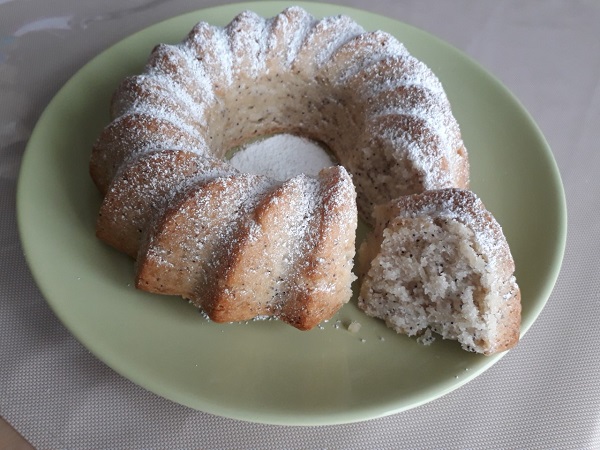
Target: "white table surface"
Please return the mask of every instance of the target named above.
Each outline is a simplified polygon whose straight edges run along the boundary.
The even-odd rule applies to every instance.
[[[562,175],[569,211],[568,241],[562,271],[547,306],[520,344],[487,372],[461,388],[424,406],[388,417],[354,424],[307,428],[260,425],[221,418],[183,407],[143,390],[104,365],[75,340],[49,309],[33,280],[24,259],[17,233],[15,197],[19,167],[25,146],[39,116],[60,87],[97,53],[132,33],[164,19],[224,2],[183,0],[56,0],[50,1],[0,0],[0,415],[28,441],[39,449],[166,448],[349,448],[374,449],[422,448],[600,448],[600,112],[600,2],[593,0],[497,0],[370,0],[337,0],[339,4],[358,7],[415,25],[462,49],[502,81],[521,101],[542,129],[553,151]],[[4,423],[0,430],[0,448],[15,448],[7,443],[11,433]]]

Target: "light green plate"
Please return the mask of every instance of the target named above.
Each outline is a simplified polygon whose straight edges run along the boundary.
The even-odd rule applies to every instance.
[[[457,343],[439,340],[427,348],[386,328],[382,322],[365,317],[353,303],[346,305],[333,320],[307,333],[274,321],[228,324],[209,323],[191,306],[179,298],[150,295],[133,289],[133,261],[102,244],[94,237],[95,219],[101,200],[88,175],[88,162],[93,142],[107,121],[110,95],[123,77],[139,71],[156,42],[178,43],[198,20],[224,25],[244,8],[272,17],[288,5],[281,2],[255,2],[206,9],[163,22],[131,36],[92,60],[63,87],[46,109],[33,132],[23,160],[18,189],[18,220],[25,253],[33,274],[43,294],[61,321],[86,347],[117,372],[154,393],[199,410],[248,421],[295,425],[331,424],[358,421],[394,413],[428,402],[468,382],[498,361],[502,355],[486,357],[462,351]],[[470,154],[473,187],[503,226],[514,255],[523,302],[523,333],[532,325],[550,295],[561,264],[566,235],[566,207],[559,173],[548,144],[528,114],[505,88],[462,53],[420,30],[378,15],[338,6],[297,2],[318,16],[343,13],[353,17],[366,28],[391,31],[436,72],[446,87]],[[357,334],[350,333],[344,327],[354,319],[363,325]],[[338,329],[334,325],[338,318],[344,325]]]

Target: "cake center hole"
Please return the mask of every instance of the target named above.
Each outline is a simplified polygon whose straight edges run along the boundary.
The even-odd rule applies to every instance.
[[[309,139],[289,134],[279,134],[253,142],[241,148],[231,157],[230,162],[234,167],[243,172],[267,176],[282,181],[286,180],[302,173],[315,177],[321,169],[336,164],[327,151],[318,143]]]

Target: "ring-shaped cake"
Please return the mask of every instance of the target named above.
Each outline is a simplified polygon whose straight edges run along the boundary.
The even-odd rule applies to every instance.
[[[96,232],[102,240],[136,259],[136,286],[151,292],[180,295],[196,304],[214,321],[239,321],[261,316],[274,316],[300,329],[309,329],[331,316],[350,299],[357,213],[370,224],[373,207],[404,195],[451,187],[468,188],[469,170],[467,153],[443,87],[432,71],[414,57],[393,36],[381,31],[368,32],[345,15],[318,20],[300,7],[291,7],[269,20],[250,12],[241,13],[225,28],[199,22],[182,43],[175,45],[160,44],[153,50],[143,73],[125,79],[115,92],[111,106],[112,122],[103,130],[92,151],[90,169],[93,180],[104,197]],[[228,151],[257,137],[286,132],[316,140],[327,147],[340,165],[322,170],[317,178],[300,175],[282,183],[263,176],[240,173],[224,160]]]

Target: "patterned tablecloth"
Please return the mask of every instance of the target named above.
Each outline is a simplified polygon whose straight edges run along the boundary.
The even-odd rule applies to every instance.
[[[548,304],[521,343],[487,372],[461,388],[424,406],[380,419],[353,424],[318,427],[285,427],[247,423],[202,413],[171,402],[141,388],[114,372],[86,350],[66,329],[47,306],[26,265],[17,232],[15,194],[21,158],[37,119],[57,91],[80,67],[105,48],[140,29],[175,15],[222,3],[217,0],[132,0],[31,2],[18,0],[0,0],[0,415],[37,448],[59,449],[144,448],[345,448],[375,449],[422,448],[600,448],[600,263],[600,3],[587,0],[484,1],[388,0],[337,0],[341,5],[358,7],[415,25],[463,50],[501,80],[516,95],[538,123],[553,150],[563,179],[569,212],[568,240],[562,270]]]

